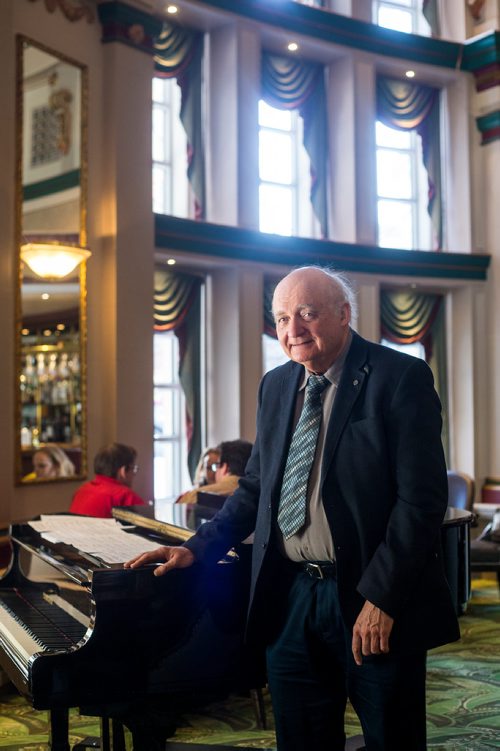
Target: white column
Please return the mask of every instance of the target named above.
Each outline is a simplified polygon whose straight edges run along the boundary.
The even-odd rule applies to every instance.
[[[488,475],[500,478],[500,379],[498,375],[500,371],[500,327],[498,321],[498,314],[500,295],[500,212],[498,206],[498,195],[500,195],[500,140],[496,140],[483,147],[484,159],[484,182],[483,195],[485,214],[485,228],[486,252],[490,253],[492,257],[488,277],[488,330],[482,335],[487,337],[489,358],[485,364],[490,375],[489,408],[489,452],[489,462]]]
[[[376,108],[376,86],[375,69],[372,63],[355,61],[355,133],[357,220],[357,242],[375,245],[377,224],[376,205],[376,159],[375,136]]]
[[[444,249],[456,252],[471,253],[471,213],[470,209],[471,191],[470,150],[463,147],[469,143],[469,76],[464,74],[458,78],[444,90],[445,106],[440,107],[444,115],[444,121],[441,129],[442,161],[447,167],[442,170],[443,180],[443,212],[445,224],[444,229]]]
[[[471,286],[457,288],[447,297],[447,330],[449,402],[450,444],[450,469],[465,472],[476,478],[474,431],[475,420],[474,343],[473,306],[474,298]]]
[[[210,125],[208,162],[208,219],[213,222],[258,229],[258,186],[259,182],[258,143],[258,103],[260,96],[260,40],[255,28],[242,21],[234,24],[213,30],[210,34],[209,49],[209,68],[210,98],[207,103]]]
[[[107,441],[117,441],[132,445],[137,449],[141,470],[133,487],[145,498],[153,498],[153,406],[152,319],[154,252],[154,236],[151,191],[151,84],[154,65],[150,56],[119,43],[111,43],[104,46],[104,130],[103,171],[105,200],[102,205],[102,226],[104,246],[100,291],[101,335],[100,347],[102,360],[99,364],[104,408],[106,412],[103,431]]]
[[[254,27],[241,24],[238,30],[238,145],[238,226],[250,229],[259,229],[259,147],[258,118],[258,104],[261,97],[261,54],[260,39]]]
[[[211,323],[207,386],[208,443],[212,445],[224,440],[243,438],[253,441],[255,436],[256,397],[262,373],[261,339],[263,326],[263,281],[262,272],[254,267],[235,266],[214,269],[211,275],[208,317]]]
[[[212,222],[233,226],[237,224],[238,214],[237,186],[238,182],[238,83],[237,79],[238,59],[238,38],[234,26],[226,26],[210,31],[207,47],[209,53],[208,80],[210,95],[207,99],[209,130],[208,145],[206,158],[207,190],[207,219]]]
[[[329,67],[327,79],[327,105],[329,129],[329,174],[331,178],[329,188],[329,234],[331,239],[342,242],[356,242],[356,167],[355,158],[356,136],[355,80],[355,74],[352,57],[348,56],[337,61]]]
[[[362,336],[368,340],[379,343],[380,341],[380,285],[377,279],[368,277],[360,278],[358,276],[355,286],[357,293],[358,314],[357,321],[353,321],[353,328]]]

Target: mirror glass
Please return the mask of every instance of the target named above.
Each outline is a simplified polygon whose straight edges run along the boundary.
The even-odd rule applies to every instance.
[[[19,292],[18,303],[18,380],[17,399],[18,429],[16,480],[22,484],[81,478],[86,476],[85,333],[85,264],[61,280],[46,280],[39,277],[20,259],[20,247],[27,243],[48,242],[84,246],[86,242],[86,160],[85,151],[86,129],[86,69],[77,63],[20,35],[18,39],[18,108],[22,127],[18,145]]]

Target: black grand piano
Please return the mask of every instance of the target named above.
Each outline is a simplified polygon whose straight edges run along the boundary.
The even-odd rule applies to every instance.
[[[21,693],[29,699],[35,709],[50,710],[50,750],[68,751],[68,707],[80,707],[83,713],[104,717],[127,717],[127,708],[149,705],[156,697],[163,713],[173,706],[185,709],[219,693],[264,686],[264,670],[261,661],[246,652],[242,640],[248,592],[250,545],[242,545],[214,566],[175,570],[163,577],[153,577],[151,567],[125,571],[120,564],[104,564],[91,555],[67,545],[49,542],[26,523],[13,525],[10,536],[13,550],[10,566],[0,582],[0,664]],[[170,508],[170,519],[158,521],[149,508],[115,509],[114,516],[133,528],[129,531],[149,536],[159,544],[180,544],[217,511],[213,508],[180,504]],[[471,513],[449,509],[441,529],[446,571],[458,615],[465,611],[470,589],[468,550]],[[43,562],[57,576],[38,579],[26,575],[29,559]],[[167,721],[175,731],[175,715]],[[108,738],[104,738],[100,748],[108,748]]]
[[[121,564],[107,564],[70,545],[49,541],[27,523],[11,526],[12,559],[0,585],[0,664],[20,692],[29,699],[35,709],[50,710],[49,748],[53,751],[68,751],[68,708],[79,706],[84,714],[111,717],[148,704],[156,697],[167,714],[169,706],[188,708],[193,701],[217,697],[225,693],[264,685],[264,673],[258,661],[249,656],[242,644],[248,590],[250,545],[231,552],[215,566],[176,570],[164,577],[153,577],[151,567],[125,571]],[[161,544],[180,544],[204,521],[215,513],[214,509],[184,505],[171,508],[175,518],[165,521],[154,520],[146,508],[120,510],[132,533],[144,535]],[[28,574],[28,569],[39,568],[40,561],[47,577]],[[167,720],[175,731],[175,716]]]

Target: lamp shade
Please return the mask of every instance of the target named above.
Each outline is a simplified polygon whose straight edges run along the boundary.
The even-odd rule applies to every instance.
[[[76,269],[79,264],[90,257],[91,253],[89,250],[78,246],[59,244],[41,243],[28,243],[21,246],[21,258],[34,273],[38,276],[45,279],[62,279],[67,276]]]

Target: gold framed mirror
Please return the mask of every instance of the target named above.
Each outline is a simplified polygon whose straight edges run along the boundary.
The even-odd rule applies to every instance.
[[[16,260],[18,270],[15,403],[16,407],[16,455],[15,478],[17,484],[84,479],[87,473],[86,404],[86,280],[85,251],[79,252],[86,244],[87,172],[87,71],[86,66],[19,34],[17,40],[17,154],[16,197],[17,227]],[[62,254],[73,250],[85,259],[72,270],[64,267],[65,259]],[[39,262],[44,249],[48,258],[56,261],[55,271],[46,270]]]

